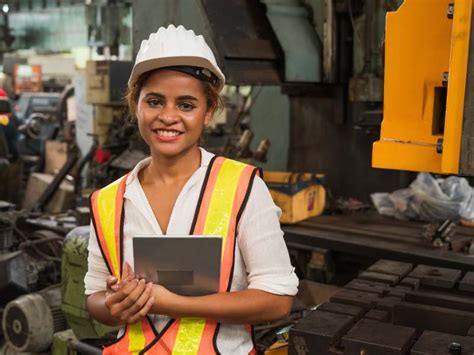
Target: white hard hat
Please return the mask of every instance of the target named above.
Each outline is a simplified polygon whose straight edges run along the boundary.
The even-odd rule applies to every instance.
[[[169,25],[167,28],[161,26],[156,33],[152,33],[147,40],[143,40],[137,55],[135,63],[128,82],[130,84],[143,73],[155,69],[167,67],[173,67],[177,68],[176,70],[182,71],[214,84],[219,92],[224,86],[225,82],[225,77],[217,65],[215,57],[212,51],[205,41],[202,35],[197,35],[191,30],[187,30],[182,26]],[[190,67],[196,70],[193,72],[189,72]]]

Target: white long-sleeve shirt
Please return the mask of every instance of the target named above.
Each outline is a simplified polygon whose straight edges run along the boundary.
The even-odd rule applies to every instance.
[[[255,177],[250,195],[238,225],[234,272],[231,285],[231,292],[247,289],[257,289],[278,295],[296,295],[298,280],[291,265],[279,221],[281,210],[275,205],[265,184],[261,178]],[[138,163],[128,178],[124,197],[124,206],[125,210],[123,259],[133,267],[133,249],[132,238],[140,236],[149,235],[164,236],[138,179],[138,172],[150,163],[151,157]],[[201,149],[201,166],[197,169],[186,183],[179,195],[173,208],[168,226],[167,235],[185,235],[189,233],[206,171],[213,154]],[[110,275],[100,251],[94,228],[91,227],[89,246],[88,269],[85,279],[85,294],[89,295],[106,289],[106,278]],[[222,354],[248,354],[253,345],[249,334],[242,325],[221,324],[217,340],[217,347]],[[150,315],[156,329],[160,332],[170,318],[160,315]]]

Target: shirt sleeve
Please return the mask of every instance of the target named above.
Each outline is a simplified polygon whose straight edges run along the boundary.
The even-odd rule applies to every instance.
[[[90,230],[90,234],[88,248],[88,269],[84,279],[85,291],[85,295],[90,295],[97,292],[106,290],[106,282],[107,278],[110,274],[106,265],[99,247],[94,227],[91,222]]]
[[[249,289],[259,289],[277,295],[296,295],[298,288],[298,279],[291,264],[287,248],[283,238],[283,232],[280,227],[279,218],[282,211],[274,204],[269,191],[262,179],[256,176],[254,180],[250,195],[238,226],[238,244],[246,267]]]

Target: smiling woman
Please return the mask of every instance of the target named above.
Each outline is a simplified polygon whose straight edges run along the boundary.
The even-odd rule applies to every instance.
[[[213,115],[214,107],[208,107],[207,100],[199,80],[187,74],[177,71],[166,69],[158,69],[153,72],[144,84],[139,95],[136,114],[140,133],[145,141],[150,147],[152,156],[167,156],[186,155],[192,150],[199,154],[198,142],[205,125],[209,123]]]
[[[104,349],[104,354],[135,354],[142,351],[148,354],[245,354],[254,353],[251,324],[280,319],[289,313],[298,282],[290,262],[278,220],[281,211],[275,206],[257,168],[246,164],[210,154],[198,146],[202,131],[222,105],[219,95],[225,81],[212,52],[202,37],[184,28],[171,26],[159,30],[143,41],[130,77],[127,99],[130,110],[136,119],[141,135],[150,148],[151,156],[138,164],[131,173],[91,195],[92,223],[87,274],[85,280],[88,310],[94,318],[103,323],[123,326],[117,341]],[[196,297],[175,294],[161,285],[138,279],[133,273],[133,239],[143,235],[163,237],[167,235],[210,235],[222,237],[222,253],[218,293]]]

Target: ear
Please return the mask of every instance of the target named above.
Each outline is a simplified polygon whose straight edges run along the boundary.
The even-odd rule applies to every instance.
[[[215,109],[211,108],[206,112],[204,123],[205,127],[206,125],[207,127],[212,120],[214,114],[214,110]]]

